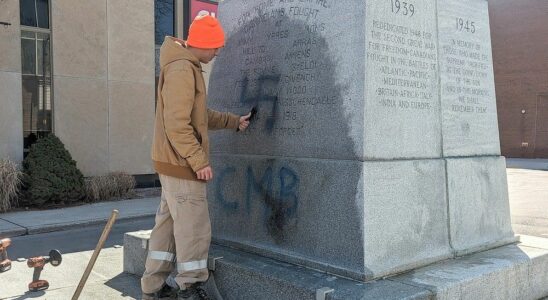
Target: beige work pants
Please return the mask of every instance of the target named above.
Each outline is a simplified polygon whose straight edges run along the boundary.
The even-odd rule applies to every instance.
[[[206,281],[208,277],[207,260],[211,237],[211,228],[206,197],[206,183],[167,176],[159,174],[162,187],[161,202],[156,214],[155,225],[152,231],[149,243],[149,251],[145,265],[145,272],[141,280],[142,292],[147,293],[154,293],[160,289],[176,264],[177,274],[175,280],[181,289],[192,283]]]

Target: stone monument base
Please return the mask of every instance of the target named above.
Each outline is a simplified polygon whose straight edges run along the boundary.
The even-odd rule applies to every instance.
[[[213,272],[216,284],[224,299],[347,299],[521,299],[541,299],[548,296],[548,239],[525,236],[520,236],[522,242],[443,261],[398,275],[370,282],[361,282],[282,262],[218,245],[213,245],[210,254],[209,267]],[[144,272],[144,261],[146,256],[150,231],[126,233],[124,240],[124,271],[139,276]]]

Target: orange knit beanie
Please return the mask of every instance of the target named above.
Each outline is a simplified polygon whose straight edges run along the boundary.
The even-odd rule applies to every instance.
[[[215,18],[209,15],[197,16],[190,26],[189,31],[187,42],[188,45],[195,48],[208,49],[214,49],[219,48],[224,46],[225,42],[224,32],[219,21]]]

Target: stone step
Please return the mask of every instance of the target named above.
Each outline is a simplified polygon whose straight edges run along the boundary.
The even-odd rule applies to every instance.
[[[299,266],[282,262],[219,245],[213,245],[210,252],[209,267],[213,272],[216,284],[224,299],[368,299],[528,299],[535,300],[548,296],[548,239],[522,236],[521,243],[502,247],[440,262],[396,276],[369,282],[360,282]],[[124,241],[124,271],[139,276],[143,273],[150,231],[126,233]]]

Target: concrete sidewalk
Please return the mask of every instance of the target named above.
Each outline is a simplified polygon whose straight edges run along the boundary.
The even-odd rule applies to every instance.
[[[21,262],[13,261],[11,270],[5,273],[0,273],[0,299],[20,300],[25,299],[70,299],[74,293],[93,251],[64,254],[61,265],[57,267],[46,265],[40,277],[49,281],[50,287],[46,291],[28,292],[28,284],[32,278],[32,269],[28,268],[26,261]],[[139,277],[124,273],[122,264],[123,258],[123,248],[107,248],[102,250],[79,299],[83,300],[110,299],[140,299],[140,282]]]
[[[544,238],[548,238],[548,171],[517,169],[507,169],[508,179],[508,184],[512,225],[515,233],[536,236]]]
[[[48,210],[24,211],[0,214],[0,238],[11,237],[29,234],[57,231],[76,228],[105,222],[110,216],[112,210],[117,209],[120,213],[117,220],[127,220],[150,216],[154,216],[160,200],[159,196],[151,198],[145,198],[87,204],[80,206]]]

